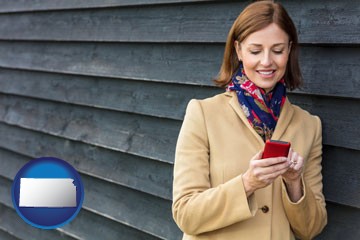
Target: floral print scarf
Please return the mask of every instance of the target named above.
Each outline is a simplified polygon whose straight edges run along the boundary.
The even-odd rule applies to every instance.
[[[262,138],[265,141],[271,138],[275,129],[282,107],[286,100],[286,88],[284,79],[281,79],[275,86],[271,92],[267,93],[261,88],[258,87],[246,77],[242,64],[240,64],[238,71],[233,75],[231,83],[227,87],[226,91],[235,91],[237,94],[239,103],[247,118],[250,124],[254,129]]]

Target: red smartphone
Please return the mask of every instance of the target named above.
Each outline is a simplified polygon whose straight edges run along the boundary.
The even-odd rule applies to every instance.
[[[263,153],[262,158],[281,157],[287,157],[290,149],[290,145],[292,145],[288,142],[273,140],[267,140],[265,144],[265,147]]]

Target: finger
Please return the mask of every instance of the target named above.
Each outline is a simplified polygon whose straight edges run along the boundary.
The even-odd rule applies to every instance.
[[[257,172],[262,175],[266,175],[278,172],[282,172],[284,171],[286,172],[289,168],[290,167],[289,163],[285,160],[286,161],[276,164],[274,164],[261,167],[261,166],[258,167]],[[258,160],[261,161],[263,160]],[[265,161],[264,159],[263,161]]]
[[[287,158],[283,157],[278,157],[274,158],[270,158],[262,159],[258,161],[257,166],[262,167],[267,167],[273,165],[279,164],[287,162]]]
[[[287,173],[288,168],[282,168],[284,169],[280,169],[264,175],[261,177],[266,180],[270,180],[272,181],[277,178],[277,177],[283,175],[286,171]]]
[[[260,160],[262,157],[263,151],[260,151],[254,155],[251,160]]]
[[[297,162],[293,168],[295,171],[299,171],[303,166],[304,161],[303,158],[304,157],[298,156],[296,162],[297,160]]]
[[[292,167],[293,168],[296,164],[297,166],[298,160],[298,159],[300,156],[298,153],[293,150],[291,152],[291,156],[290,153],[288,159],[292,164],[291,163]]]
[[[297,163],[298,153],[294,151],[293,151],[291,156],[290,159],[291,163],[293,163],[294,167]]]
[[[302,170],[302,166],[303,168],[304,161],[303,157],[301,157],[298,153],[294,152],[292,156],[291,163],[291,165],[289,171],[294,172],[301,172]]]

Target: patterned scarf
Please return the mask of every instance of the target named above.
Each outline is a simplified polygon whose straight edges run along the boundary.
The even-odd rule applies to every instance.
[[[242,63],[241,63],[237,72],[232,76],[232,82],[228,86],[226,90],[229,91],[235,91],[237,94],[239,103],[247,118],[250,124],[254,129],[262,138],[265,141],[271,138],[275,129],[282,107],[286,100],[286,88],[284,79],[281,79],[275,86],[271,92],[267,93],[261,88],[258,87],[246,77]]]

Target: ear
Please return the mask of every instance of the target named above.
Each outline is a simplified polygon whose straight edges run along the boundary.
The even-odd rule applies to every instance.
[[[239,62],[240,61],[242,60],[242,55],[241,46],[240,42],[236,40],[235,42],[234,40],[234,45]]]

